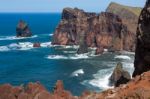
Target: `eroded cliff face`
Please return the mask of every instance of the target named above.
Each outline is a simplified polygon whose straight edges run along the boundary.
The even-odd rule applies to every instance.
[[[143,10],[142,11],[140,16],[139,19],[137,31],[137,41],[135,55],[135,60],[134,64],[135,70],[133,74],[134,78],[137,75],[142,74],[142,73],[150,70],[150,0],[147,0],[146,4]]]
[[[119,4],[115,3],[116,2],[111,2],[106,10],[106,12],[108,12],[118,15],[122,20],[125,25],[126,23],[126,25],[131,32],[135,34],[136,34],[137,27],[138,21],[139,16],[142,9],[143,8],[137,7],[132,7]]]
[[[65,8],[63,11],[62,15],[62,19],[55,32],[53,38],[52,44],[65,45],[80,45],[81,41],[86,43],[88,47],[96,47],[99,49],[105,48],[110,50],[113,51],[122,51],[120,50],[134,51],[135,38],[135,34],[128,30],[127,26],[124,23],[123,25],[122,19],[118,17],[118,16],[111,13],[103,12],[99,14],[83,12],[85,11],[81,10],[80,10],[76,8],[74,9],[69,8]],[[84,35],[84,40],[83,37],[83,33]]]

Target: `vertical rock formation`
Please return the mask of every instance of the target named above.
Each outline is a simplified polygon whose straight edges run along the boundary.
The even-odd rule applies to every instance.
[[[142,73],[150,70],[150,0],[147,0],[145,7],[143,9],[139,18],[138,26],[137,31],[137,41],[135,55],[135,60],[134,64],[135,70],[133,74],[133,78],[134,77],[137,75],[143,74]]]
[[[97,52],[96,54],[100,54],[98,52],[102,52],[98,49],[102,49],[104,48],[108,49],[112,51],[122,51],[120,50],[134,51],[135,38],[135,34],[128,30],[127,26],[124,23],[123,25],[122,19],[118,17],[118,16],[111,13],[109,13],[103,12],[99,14],[83,12],[85,11],[81,10],[80,10],[76,8],[74,9],[69,8],[65,8],[63,11],[62,15],[62,19],[60,23],[56,29],[54,34],[52,44],[65,45],[82,45],[82,46],[79,50],[86,48],[81,44],[87,44],[88,47],[98,47]],[[86,52],[85,50],[81,52]],[[83,37],[83,33],[84,35],[84,40]]]
[[[32,34],[27,24],[27,23],[22,20],[20,20],[17,26],[16,31],[16,36],[19,37],[28,37],[32,36]]]

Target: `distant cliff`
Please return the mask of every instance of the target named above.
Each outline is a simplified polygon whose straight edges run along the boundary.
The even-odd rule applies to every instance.
[[[109,12],[117,15],[122,19],[124,24],[126,24],[128,28],[131,32],[136,33],[137,26],[138,20],[138,18],[141,12],[142,8],[138,7],[132,7],[123,5],[113,2],[111,2],[106,10],[106,12]]]
[[[85,11],[75,8],[76,9],[69,8],[65,8],[63,11],[62,15],[62,19],[58,26],[57,27],[54,33],[52,44],[65,45],[80,45],[81,41],[87,43],[85,44],[89,47],[97,47],[97,49],[107,49],[111,51],[122,51],[120,50],[134,51],[135,47],[135,33],[134,33],[127,28],[129,27],[125,25],[127,24],[124,24],[122,19],[119,16],[112,13],[107,12],[103,12],[99,14],[93,13],[83,12]]]

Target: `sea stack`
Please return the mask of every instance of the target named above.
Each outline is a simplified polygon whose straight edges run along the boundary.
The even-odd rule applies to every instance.
[[[137,39],[136,37],[137,41],[135,55],[135,60],[134,64],[135,70],[133,74],[133,78],[134,77],[137,75],[143,74],[142,73],[150,70],[150,0],[147,0],[146,4],[143,10],[142,11],[140,16],[139,19],[137,31],[137,37],[136,35]]]
[[[25,21],[21,20],[20,20],[17,26],[16,31],[16,36],[19,37],[31,37],[32,35],[32,34],[27,23]]]
[[[125,71],[123,68],[122,63],[119,62],[113,72],[109,80],[110,80],[110,85],[113,85],[117,87],[122,84],[125,84],[131,80],[131,77],[128,71]]]

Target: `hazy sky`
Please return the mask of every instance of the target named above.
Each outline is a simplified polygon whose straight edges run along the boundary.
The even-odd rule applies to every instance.
[[[143,7],[145,3],[146,0],[0,0],[0,12],[61,12],[64,7],[76,7],[86,10],[84,11],[97,12],[104,11],[110,2],[112,1],[123,4],[133,6],[138,6]]]

